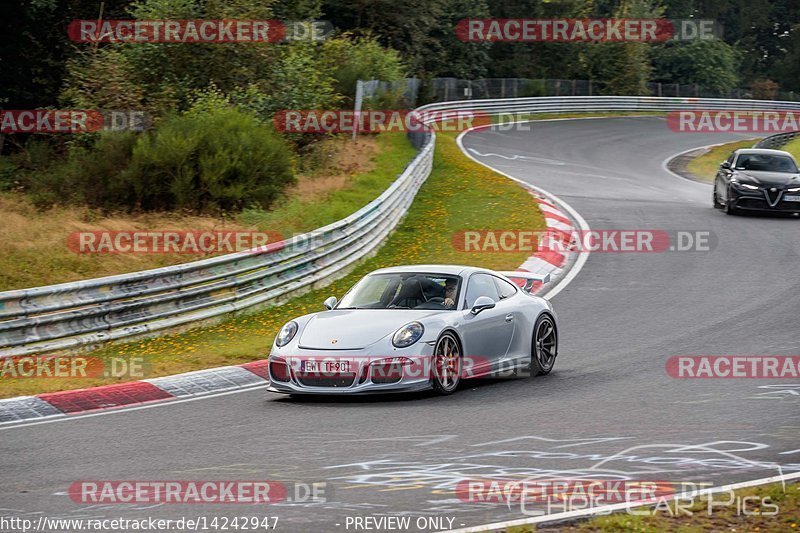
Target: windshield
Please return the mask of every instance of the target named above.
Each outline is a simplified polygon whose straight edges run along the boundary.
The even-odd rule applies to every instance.
[[[793,160],[789,157],[780,155],[764,154],[741,154],[738,159],[735,167],[740,170],[761,171],[784,172],[796,172],[797,168]]]
[[[421,273],[388,273],[369,275],[363,278],[344,296],[337,309],[416,309],[455,310],[460,290],[460,278],[456,276]]]

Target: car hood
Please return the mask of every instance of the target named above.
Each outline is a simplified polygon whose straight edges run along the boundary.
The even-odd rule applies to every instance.
[[[443,311],[383,309],[377,310],[358,309],[354,310],[334,310],[318,313],[309,320],[303,328],[298,343],[300,348],[307,349],[334,350],[355,350],[364,348],[393,333],[402,326],[413,321],[421,321],[426,317],[441,313]]]
[[[751,181],[758,185],[766,187],[781,187],[789,185],[793,185],[800,186],[800,175],[793,173],[758,171],[739,171],[738,174],[742,177],[745,182]]]

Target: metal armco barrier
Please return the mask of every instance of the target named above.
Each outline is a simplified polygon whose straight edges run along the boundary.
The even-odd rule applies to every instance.
[[[794,139],[800,136],[800,132],[789,132],[787,133],[783,133],[772,135],[763,139],[756,144],[755,148],[775,149],[779,149]]]
[[[432,134],[425,139],[422,149],[399,177],[381,196],[347,218],[264,250],[235,253],[181,265],[70,283],[0,293],[0,357],[79,348],[128,337],[154,334],[167,328],[187,325],[254,306],[274,303],[316,283],[336,275],[374,250],[399,223],[431,170],[435,138]],[[592,96],[588,97],[548,97],[462,101],[431,104],[418,108],[417,112],[473,111],[496,115],[504,113],[522,114],[639,111],[661,112],[677,110],[775,110],[796,108],[798,103],[769,101],[681,98]]]

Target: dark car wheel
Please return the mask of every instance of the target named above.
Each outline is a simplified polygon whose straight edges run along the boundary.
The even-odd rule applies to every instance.
[[[554,320],[549,314],[542,314],[537,320],[534,326],[532,347],[531,354],[531,375],[546,375],[552,370],[558,353],[558,337],[556,325]]]
[[[434,391],[439,394],[444,395],[452,394],[457,388],[461,380],[463,361],[459,342],[453,334],[445,331],[437,341],[434,349],[433,362],[431,372],[431,380]]]

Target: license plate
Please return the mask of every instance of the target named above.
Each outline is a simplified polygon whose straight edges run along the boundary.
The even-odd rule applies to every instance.
[[[800,202],[800,195],[784,195],[784,200],[788,202]]]
[[[350,361],[301,361],[301,372],[316,373],[324,372],[327,373],[350,373]]]

